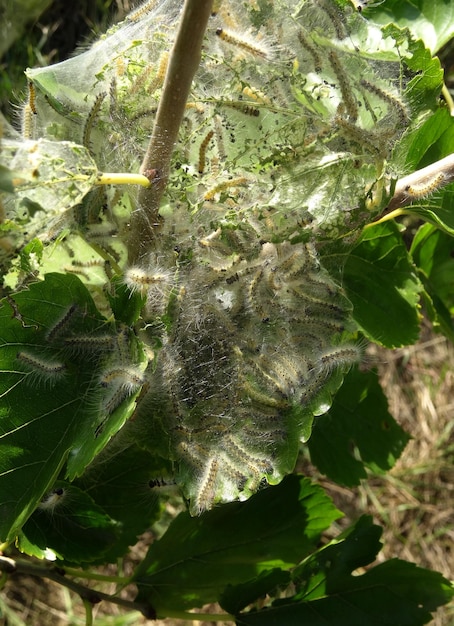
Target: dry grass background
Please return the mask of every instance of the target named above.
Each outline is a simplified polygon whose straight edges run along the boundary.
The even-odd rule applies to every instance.
[[[382,539],[384,546],[377,561],[398,557],[440,572],[448,579],[454,578],[454,346],[442,336],[433,335],[428,325],[423,325],[421,340],[414,346],[393,351],[383,350],[373,346],[370,352],[389,402],[390,412],[412,437],[395,467],[385,476],[372,476],[355,489],[347,489],[326,480],[308,463],[304,463],[305,471],[319,481],[345,515],[338,528],[332,528],[333,535],[364,513],[372,514],[375,522],[384,528]],[[81,601],[70,592],[53,583],[28,577],[18,577],[9,581],[0,595],[0,615],[4,615],[2,626],[77,626],[85,624],[84,610]],[[102,604],[94,608],[96,626],[114,626],[142,625],[148,622],[137,613],[125,614],[124,610],[112,605]],[[454,626],[454,603],[437,611],[431,626]],[[132,550],[126,570],[144,554],[151,536],[144,536]],[[161,626],[176,626],[187,622],[168,620],[149,623]],[[103,588],[104,592],[113,593],[115,588]]]

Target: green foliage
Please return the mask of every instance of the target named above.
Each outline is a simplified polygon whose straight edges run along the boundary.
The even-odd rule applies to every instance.
[[[400,211],[429,222],[417,230],[408,252],[408,235],[392,221],[372,222],[385,211],[399,178],[446,155],[454,123],[438,102],[443,79],[440,63],[411,32],[408,3],[386,2],[358,13],[350,2],[329,0],[216,3],[171,164],[171,172],[158,213],[150,215],[136,189],[103,189],[102,171],[138,171],[152,131],[181,6],[176,0],[163,0],[127,17],[84,53],[54,66],[27,70],[30,89],[23,111],[22,138],[2,138],[0,180],[3,197],[1,263],[5,296],[1,302],[0,389],[0,539],[39,559],[53,554],[62,564],[83,566],[114,562],[162,515],[161,487],[175,486],[188,510],[177,515],[127,581],[138,585],[137,603],[147,615],[187,617],[189,610],[217,601],[238,624],[424,624],[432,611],[452,597],[452,587],[439,575],[394,559],[353,576],[354,571],[372,564],[380,548],[380,530],[366,517],[320,548],[321,534],[341,515],[320,488],[293,472],[301,446],[307,443],[314,464],[334,481],[348,486],[391,469],[409,438],[391,416],[375,374],[351,369],[362,357],[361,337],[390,348],[413,344],[418,338],[422,302],[436,326],[452,338],[452,191],[448,186]],[[131,217],[139,213],[152,234],[149,251],[133,263],[139,244]],[[416,29],[431,16],[438,41],[452,34],[423,1]],[[159,185],[163,170],[147,172],[152,185]]]

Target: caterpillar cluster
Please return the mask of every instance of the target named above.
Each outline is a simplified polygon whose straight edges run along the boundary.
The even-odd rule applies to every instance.
[[[178,462],[177,482],[186,490],[194,515],[210,508],[215,500],[230,500],[234,493],[246,495],[257,490],[262,481],[277,481],[282,475],[281,452],[287,441],[298,428],[294,414],[295,406],[312,412],[332,375],[345,371],[360,360],[361,350],[354,343],[342,343],[343,332],[349,328],[349,304],[338,286],[320,265],[316,249],[311,243],[265,242],[265,227],[252,221],[236,231],[221,222],[215,230],[201,236],[195,246],[191,241],[191,260],[165,272],[151,259],[149,268],[130,267],[125,274],[125,281],[132,291],[138,290],[149,299],[160,299],[159,310],[169,316],[171,292],[179,295],[172,300],[171,323],[167,320],[151,388],[163,390],[151,403],[150,413],[161,418],[170,432],[172,457]]]

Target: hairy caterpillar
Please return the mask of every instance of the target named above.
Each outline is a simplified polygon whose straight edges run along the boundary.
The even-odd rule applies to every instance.
[[[442,186],[446,179],[444,172],[440,172],[430,179],[425,183],[414,185],[410,185],[405,188],[406,193],[410,199],[415,200],[423,199],[437,190]]]
[[[95,100],[91,108],[88,116],[85,123],[83,131],[83,137],[82,142],[84,146],[90,149],[90,141],[91,133],[95,119],[99,112],[103,102],[107,95],[104,91],[96,96]]]
[[[98,354],[112,350],[114,345],[114,339],[113,335],[103,334],[105,335],[75,335],[71,337],[66,337],[64,340],[64,345],[76,353],[86,354],[93,353]]]
[[[214,135],[214,131],[210,130],[207,134],[203,140],[200,145],[199,151],[198,172],[199,174],[203,174],[205,168],[206,158],[206,153],[209,143]]]
[[[67,495],[67,491],[62,487],[58,487],[48,492],[44,497],[43,497],[38,505],[38,509],[44,512],[52,515],[57,507],[61,505],[65,499]]]
[[[58,338],[58,337],[67,326],[73,317],[76,312],[78,308],[76,304],[72,304],[66,311],[62,317],[51,327],[49,329],[46,334],[46,339],[51,342]]]
[[[145,15],[153,10],[159,0],[149,0],[141,6],[131,12],[126,16],[126,20],[129,21],[135,22],[141,19]]]
[[[328,54],[328,58],[337,78],[346,110],[351,120],[354,121],[358,118],[358,111],[357,102],[350,85],[347,75],[339,61],[338,55],[332,50]]]
[[[141,371],[131,367],[115,366],[103,372],[100,378],[100,385],[104,387],[112,386],[124,388],[128,393],[129,396],[136,391],[144,384],[145,380]]]
[[[33,83],[29,81],[28,84],[28,100],[27,104],[28,104],[31,110],[31,112],[35,115],[37,114],[36,103],[36,92],[35,87]]]
[[[20,351],[16,354],[17,359],[23,363],[29,371],[30,378],[30,382],[42,383],[52,385],[58,382],[66,374],[66,368],[65,364],[60,362],[47,360],[29,353]]]
[[[138,292],[145,296],[149,288],[156,286],[170,284],[173,278],[172,273],[167,271],[156,268],[152,271],[144,270],[143,268],[135,267],[131,267],[126,270],[124,280],[125,283],[132,293]]]
[[[221,104],[230,108],[232,108],[246,115],[253,117],[260,117],[260,110],[254,106],[239,100],[238,101],[230,100],[232,101],[226,100],[221,102]]]
[[[386,91],[364,79],[361,79],[360,84],[370,92],[376,95],[396,111],[398,118],[402,125],[406,125],[409,120],[409,114],[406,106],[399,98],[390,92]]]
[[[196,511],[201,512],[209,508],[213,501],[215,494],[215,488],[216,480],[218,475],[219,463],[216,458],[209,458],[205,471],[201,478],[197,493],[195,498],[194,507]]]
[[[25,104],[22,111],[22,126],[21,130],[23,139],[33,139],[33,114],[31,106],[29,104]]]
[[[249,452],[230,436],[223,438],[223,445],[228,455],[233,458],[246,465],[254,473],[262,473],[273,474],[273,467],[268,459],[263,459],[255,457],[249,454]]]
[[[339,116],[335,116],[334,122],[348,138],[369,152],[375,154],[380,154],[379,139],[373,131],[364,129],[357,125]]]
[[[265,59],[269,59],[271,55],[269,48],[260,42],[247,36],[238,34],[222,28],[218,28],[216,31],[216,35],[223,41],[240,49],[241,50],[246,52],[253,56]]]
[[[301,44],[309,53],[312,57],[314,62],[314,68],[316,72],[320,72],[322,68],[322,64],[321,57],[318,52],[316,48],[309,40],[301,29],[300,29],[297,34],[298,39]]]
[[[243,88],[243,94],[252,99],[260,103],[270,105],[271,101],[263,92],[257,89],[247,86]]]
[[[351,344],[346,344],[327,349],[318,356],[318,369],[322,370],[328,373],[337,368],[346,368],[358,363],[361,359],[361,351],[359,346]]]
[[[343,40],[348,34],[342,17],[343,15],[330,0],[316,0],[321,9],[325,11],[332,23],[338,39]]]
[[[237,177],[221,182],[210,189],[204,194],[204,200],[209,201],[213,200],[217,194],[227,190],[228,189],[240,186],[244,186],[248,183],[248,179],[244,177]]]
[[[151,94],[157,89],[163,85],[166,73],[169,60],[169,52],[163,52],[159,58],[157,71],[155,76],[148,87],[147,87],[146,91]]]

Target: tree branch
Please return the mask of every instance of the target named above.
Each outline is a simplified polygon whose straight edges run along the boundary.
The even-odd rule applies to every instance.
[[[0,571],[10,574],[25,574],[42,578],[46,578],[64,586],[77,594],[84,602],[88,602],[93,605],[105,601],[109,602],[130,610],[135,610],[140,612],[149,619],[155,619],[155,614],[151,606],[130,601],[89,588],[72,580],[67,578],[65,568],[46,564],[37,564],[33,562],[24,560],[17,560],[6,557],[0,556]]]
[[[212,6],[212,0],[185,0],[179,27],[171,54],[151,138],[140,171],[154,181],[150,188],[142,188],[139,193],[137,210],[131,214],[130,233],[128,245],[130,262],[134,263],[148,252],[160,229],[162,219],[159,215],[160,202],[168,181],[171,159],[194,76],[200,64],[202,43]]]
[[[386,213],[394,211],[410,204],[414,201],[432,193],[454,180],[454,153],[444,158],[399,180],[396,185],[394,194],[387,208]]]

